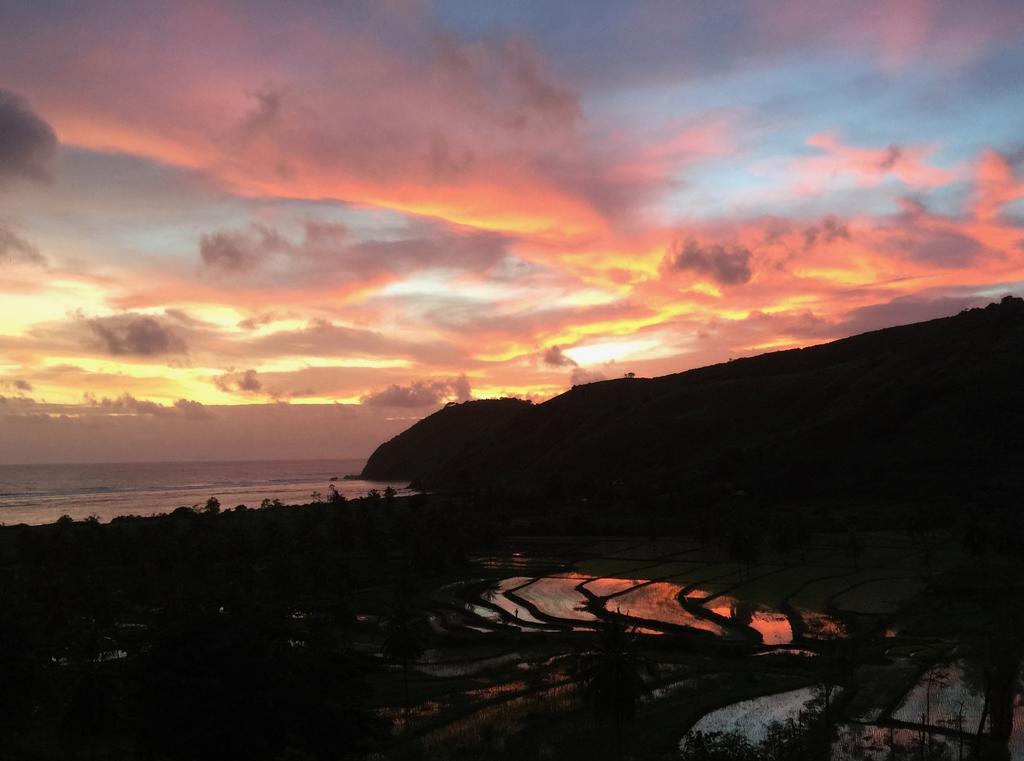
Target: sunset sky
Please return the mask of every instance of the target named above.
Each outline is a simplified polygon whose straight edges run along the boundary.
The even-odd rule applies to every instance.
[[[448,401],[511,395],[542,401],[577,383],[631,373],[649,376],[957,312],[1024,289],[1024,5],[1019,2],[743,2],[454,1],[450,2],[7,2],[0,3],[0,462],[359,456]]]

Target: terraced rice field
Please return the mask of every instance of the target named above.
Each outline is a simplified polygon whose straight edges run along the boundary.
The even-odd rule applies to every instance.
[[[605,574],[623,577],[634,576],[638,574],[643,578],[659,580],[692,573],[700,573],[701,569],[707,567],[702,564],[691,562],[669,561],[655,563],[651,562],[639,567],[631,574],[627,573]]]
[[[705,715],[693,725],[690,732],[712,732],[735,733],[744,737],[752,744],[760,743],[764,739],[768,726],[775,721],[783,722],[790,718],[796,718],[805,707],[814,697],[814,688],[806,687],[742,701],[720,708]],[[680,748],[685,747],[686,737],[680,743]]]
[[[676,564],[684,566],[673,572],[664,574],[672,581],[689,586],[707,585],[712,583],[734,585],[740,582],[739,572],[735,563],[727,562],[717,563],[696,563]],[[660,578],[653,574],[652,574],[652,578]]]
[[[919,751],[920,733],[912,729],[887,727],[872,724],[844,723],[837,727],[836,736],[831,748],[830,761],[889,761],[895,756],[899,758],[916,758]],[[942,745],[946,747],[946,754],[937,757],[957,758],[957,743],[948,741],[944,738],[936,736],[932,738],[932,751],[941,752]]]
[[[890,583],[893,579],[891,570],[875,568],[858,570],[850,568],[841,570],[832,575],[825,575],[810,581],[791,597],[793,604],[810,610],[823,611],[837,598],[866,584],[876,582]]]
[[[659,541],[645,541],[616,549],[609,547],[607,552],[608,556],[639,559],[663,557],[674,554],[684,553],[698,547],[694,543],[686,541],[667,540]]]
[[[446,743],[456,739],[463,746],[486,746],[489,735],[496,733],[510,735],[521,730],[530,716],[541,714],[548,715],[568,713],[576,706],[575,688],[570,684],[560,684],[539,692],[534,692],[484,707],[443,726],[421,738],[417,743],[429,758],[434,748],[445,747]]]
[[[924,590],[924,585],[917,580],[904,578],[893,578],[866,582],[836,596],[832,604],[839,610],[881,615],[895,612],[908,601]]]
[[[935,667],[925,673],[892,714],[893,718],[901,721],[948,729],[958,729],[960,725],[958,717],[962,706],[963,726],[967,731],[975,731],[981,718],[984,701],[983,692],[975,685],[970,683],[965,670],[965,664],[959,662]]]
[[[466,589],[472,581],[459,582],[448,584],[436,590],[433,595],[434,599],[446,606],[456,607],[462,611],[463,616],[446,611],[442,614],[431,617],[432,624],[442,629],[450,623],[464,619],[470,622],[462,624],[468,628],[475,629],[479,631],[490,631],[479,626],[479,618],[490,624],[502,624],[506,623],[504,616],[492,608],[466,600]]]
[[[845,637],[848,626],[869,637],[873,658],[859,665],[850,699],[836,703],[838,726],[831,761],[889,761],[893,743],[899,759],[918,758],[921,730],[887,726],[888,722],[920,724],[923,715],[933,729],[933,750],[944,744],[949,759],[957,756],[960,703],[964,705],[962,723],[974,732],[982,699],[963,663],[945,664],[923,678],[920,671],[943,652],[962,657],[972,651],[946,635],[945,622],[924,618],[918,605],[908,605],[924,588],[913,541],[869,548],[860,559],[861,569],[843,554],[845,535],[831,536],[807,553],[812,565],[766,554],[768,563],[740,570],[717,546],[690,552],[666,543],[607,540],[569,542],[559,564],[514,557],[433,594],[435,630],[448,655],[415,665],[413,711],[391,717],[397,725],[408,722],[409,742],[428,755],[455,742],[464,757],[490,757],[508,750],[502,738],[534,733],[547,757],[563,758],[584,745],[594,758],[604,749],[571,679],[579,652],[597,640],[589,634],[602,619],[631,618],[637,633],[666,636],[638,638],[638,648],[655,668],[645,677],[652,689],[642,697],[644,729],[631,737],[638,757],[668,757],[680,740],[681,722],[705,712],[692,729],[741,733],[752,743],[760,742],[769,723],[795,717],[814,693],[808,685],[831,650],[818,640]],[[1016,708],[1011,761],[1024,761],[1024,700]],[[400,694],[397,670],[384,668],[379,679],[394,696]],[[732,641],[726,649],[711,636],[698,643],[675,627],[685,627]],[[475,600],[466,591],[481,589],[482,579],[508,574]],[[772,688],[778,693],[718,706]],[[551,558],[553,545],[543,544],[539,557]],[[539,757],[532,749],[519,757]]]
[[[824,567],[813,567],[798,566],[779,570],[742,583],[730,590],[730,595],[739,599],[754,603],[761,603],[778,609],[790,598],[811,582],[822,577],[845,573],[844,569]]]
[[[778,607],[758,601],[756,597],[788,597],[788,590],[797,586],[805,599],[821,599],[836,589],[848,589],[855,572],[829,569],[783,569],[778,566],[764,565],[750,570],[757,577],[738,585],[732,583],[739,578],[735,563],[682,563],[674,562],[649,563],[636,569],[594,578],[581,571],[541,577],[515,576],[500,580],[485,600],[506,612],[514,620],[505,622],[524,628],[550,626],[546,618],[588,624],[600,620],[600,615],[587,609],[588,596],[577,588],[578,584],[596,598],[605,598],[604,610],[636,618],[706,631],[719,636],[729,636],[733,631],[688,610],[677,599],[683,591],[688,603],[705,606],[710,612],[757,632],[766,646],[790,645],[794,639],[794,625]],[[845,636],[846,630],[841,620],[818,609],[798,608],[805,636],[809,639],[825,639]],[[466,604],[465,608],[494,624],[502,617],[486,606]],[[619,566],[629,561],[599,560],[593,563],[579,562],[575,567],[590,570],[592,564]],[[533,614],[523,602],[535,607],[541,616]],[[661,578],[667,573],[672,574],[668,580],[648,581]],[[816,575],[823,572],[835,574],[823,578]],[[864,585],[880,583],[876,580],[865,581]]]
[[[894,756],[902,758],[915,757],[920,753],[921,733],[915,729],[855,723],[842,723],[837,728],[837,735],[831,749],[831,761],[890,761]],[[1024,761],[1024,709],[1018,697],[1018,706],[1014,714],[1014,725],[1009,745],[1010,761]],[[930,739],[932,750],[935,757],[957,758],[959,754],[960,738],[933,734]],[[964,737],[965,756],[970,757],[970,737]]]
[[[587,577],[574,576],[570,577],[547,577],[538,579],[527,585],[516,590],[513,594],[532,604],[543,614],[555,618],[576,621],[597,621],[597,617],[585,608],[589,598],[575,588]]]
[[[505,622],[502,616],[494,610],[478,604],[470,603],[465,603],[465,610],[493,624],[501,624]]]
[[[1011,761],[1024,761],[1024,695],[1018,694],[1015,703],[1013,718],[1013,726],[1009,746],[1011,757]]]
[[[505,592],[515,589],[531,582],[531,577],[511,577],[498,581],[491,595],[486,597],[487,601],[505,611],[513,620],[530,624],[544,625],[546,622],[534,616],[523,606],[505,596]]]
[[[597,597],[606,597],[621,593],[636,586],[640,583],[646,583],[647,580],[640,580],[629,578],[598,578],[587,582],[584,586],[591,593]]]
[[[717,597],[727,590],[731,588],[732,584],[724,583],[719,584],[713,583],[706,583],[686,591],[685,598],[689,601],[698,603],[706,599]]]
[[[516,652],[511,652],[487,658],[446,661],[424,662],[418,664],[414,667],[422,673],[437,677],[457,677],[474,675],[484,671],[521,660],[522,656]]]
[[[595,558],[576,562],[574,566],[577,572],[584,576],[603,577],[636,578],[636,574],[655,565],[655,561],[643,560],[608,558]]]
[[[729,596],[720,596],[705,605],[711,612],[734,621],[737,625],[746,626],[757,632],[765,645],[783,645],[793,643],[793,630],[788,618],[785,614],[764,606],[753,605]]]
[[[480,567],[488,570],[503,569],[507,571],[526,573],[530,572],[541,573],[560,567],[565,562],[553,557],[536,557],[528,556],[522,553],[512,553],[508,555],[479,557],[474,560]]]
[[[676,583],[668,582],[653,582],[607,600],[605,604],[606,609],[628,616],[706,631],[719,636],[726,636],[722,627],[712,621],[698,617],[683,608],[677,597],[684,587]]]
[[[815,640],[844,638],[847,634],[846,626],[841,620],[820,611],[797,608],[797,612],[800,617],[803,628],[803,636],[807,639]]]

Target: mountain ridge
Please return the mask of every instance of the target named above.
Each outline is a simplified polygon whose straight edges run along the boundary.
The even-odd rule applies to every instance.
[[[1019,471],[1024,449],[1024,300],[1008,296],[997,304],[930,321],[877,330],[810,347],[778,351],[653,378],[623,378],[577,386],[539,405],[515,400],[488,400],[452,405],[428,417],[379,447],[368,461],[362,476],[406,479],[429,489],[504,487],[585,490],[613,482],[643,480],[671,490],[693,490],[719,483],[723,488],[779,496],[844,492],[938,494],[975,476]]]

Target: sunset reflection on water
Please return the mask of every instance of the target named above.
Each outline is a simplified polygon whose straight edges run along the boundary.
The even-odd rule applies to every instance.
[[[766,607],[743,602],[733,597],[723,596],[716,599],[706,606],[712,613],[731,620],[740,625],[746,626],[759,633],[765,645],[775,645],[790,644],[793,640],[793,631],[788,617],[780,612]]]
[[[607,609],[632,617],[655,621],[707,631],[720,636],[725,633],[721,626],[711,621],[699,617],[684,609],[678,600],[678,596],[683,588],[680,584],[669,582],[654,582],[640,587],[613,598],[605,603]]]

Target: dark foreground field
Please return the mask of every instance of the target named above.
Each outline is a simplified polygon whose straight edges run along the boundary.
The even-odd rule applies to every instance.
[[[394,497],[250,510],[180,510],[167,517],[0,528],[0,757],[14,759],[292,759],[380,758],[599,759],[1024,758],[1020,685],[1022,574],[1021,527],[1009,506],[991,502],[963,511],[902,505],[746,504],[688,506],[668,521],[654,503],[635,494],[606,500],[525,505],[495,495]]]

